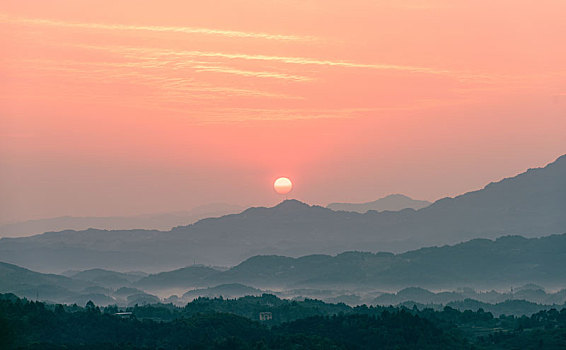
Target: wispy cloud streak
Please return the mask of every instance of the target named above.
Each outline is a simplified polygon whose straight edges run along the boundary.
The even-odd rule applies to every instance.
[[[297,81],[312,81],[312,78],[296,75],[280,73],[265,71],[254,71],[242,70],[228,67],[212,66],[202,65],[192,66],[197,72],[215,72],[222,73],[239,75],[243,76],[261,78],[270,78],[290,80]]]
[[[33,25],[72,28],[108,30],[129,31],[145,31],[192,34],[213,35],[236,38],[247,38],[286,41],[313,41],[317,38],[310,36],[285,35],[256,32],[250,32],[230,30],[223,30],[206,28],[171,26],[151,26],[133,25],[113,24],[91,23],[69,22],[44,19],[11,17],[4,15],[0,15],[0,22],[9,23]]]
[[[226,53],[220,52],[198,51],[200,50],[184,51],[164,50],[152,49],[123,48],[127,50],[139,50],[155,54],[161,56],[209,57],[214,58],[239,59],[261,61],[273,61],[290,64],[326,66],[353,68],[362,68],[382,70],[391,70],[404,71],[433,74],[448,74],[452,72],[446,70],[440,70],[431,68],[414,66],[383,64],[370,64],[342,61],[338,61],[318,59],[302,57],[263,55],[259,54]]]
[[[43,60],[22,60],[17,65],[9,61],[0,61],[3,66],[11,65],[27,71],[33,70],[39,72],[55,72],[60,79],[65,74],[68,78],[74,77],[73,81],[86,80],[110,85],[118,80],[133,82],[139,85],[144,85],[161,91],[161,97],[175,97],[180,102],[186,101],[188,97],[202,99],[216,99],[220,96],[231,96],[288,99],[301,99],[301,97],[255,89],[243,88],[228,86],[211,85],[204,82],[200,82],[188,77],[172,76],[137,70],[125,70],[120,68],[140,68],[136,63],[109,63]],[[36,78],[42,74],[34,72]]]
[[[397,71],[415,73],[451,76],[460,79],[486,79],[481,75],[425,67],[406,65],[382,64],[372,64],[331,60],[303,57],[237,53],[230,53],[209,51],[191,50],[177,50],[133,47],[121,46],[108,46],[76,45],[74,46],[85,49],[100,50],[111,52],[126,57],[139,57],[142,55],[147,58],[152,57],[161,60],[172,59],[177,62],[181,58],[190,57],[213,58],[236,60],[243,60],[273,62],[296,65],[308,65],[334,67]]]
[[[175,66],[176,68],[191,69],[197,72],[213,72],[237,75],[247,77],[280,79],[300,82],[313,81],[313,78],[298,75],[282,73],[270,71],[256,71],[244,70],[226,66],[211,65],[210,62],[190,60],[184,60],[180,62],[163,61],[151,59],[146,59],[139,57],[137,61],[125,62],[84,62],[67,60],[63,61],[29,59],[31,60],[19,60],[20,63],[35,63],[39,62],[43,64],[72,67],[77,66],[106,67],[137,69],[166,69],[171,66]]]

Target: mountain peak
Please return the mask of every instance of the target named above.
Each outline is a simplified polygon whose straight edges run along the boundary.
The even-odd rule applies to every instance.
[[[286,199],[281,202],[272,208],[285,208],[283,209],[292,208],[307,208],[311,206],[308,204],[295,199]]]
[[[391,194],[384,197],[380,199],[382,200],[387,199],[404,199],[413,200],[413,199],[403,194]]]
[[[289,214],[293,215],[306,212],[316,207],[317,206],[312,206],[308,204],[295,199],[286,199],[281,202],[273,207],[268,209],[273,210],[273,213],[278,215],[285,214]]]

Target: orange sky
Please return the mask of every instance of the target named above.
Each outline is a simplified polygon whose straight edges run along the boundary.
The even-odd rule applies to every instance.
[[[429,200],[479,188],[489,182],[550,162],[566,151],[566,2],[559,0],[524,1],[378,0],[337,1],[333,0],[150,1],[66,0],[41,1],[7,0],[0,5],[0,222],[65,215],[124,215],[186,209],[213,201],[253,205],[273,204],[280,199],[270,187],[277,176],[289,176],[296,184],[292,196],[310,203],[325,204],[332,201],[368,201],[394,192]]]

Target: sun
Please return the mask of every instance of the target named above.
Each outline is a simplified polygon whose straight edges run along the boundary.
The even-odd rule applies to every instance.
[[[276,180],[275,181],[273,186],[275,191],[280,194],[285,194],[289,193],[292,189],[293,186],[291,180],[285,177],[281,177]]]

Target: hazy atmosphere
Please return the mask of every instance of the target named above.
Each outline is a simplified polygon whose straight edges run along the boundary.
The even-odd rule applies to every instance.
[[[222,4],[188,1],[3,1],[0,7],[1,84],[0,91],[0,223],[61,216],[117,216],[188,210],[199,205],[220,202],[245,206],[275,204],[282,199],[271,191],[271,182],[280,175],[292,178],[295,185],[292,197],[313,204],[350,201],[365,203],[395,192],[430,201],[483,187],[486,183],[542,165],[561,155],[566,147],[566,45],[560,45],[566,32],[564,1],[379,1],[359,0],[346,5],[339,1],[229,1]]]
[[[7,0],[0,2],[0,312],[0,349],[257,350],[325,349],[346,350],[437,350],[566,349],[566,44],[566,2],[561,0],[519,1],[378,0],[233,0],[213,1]]]

